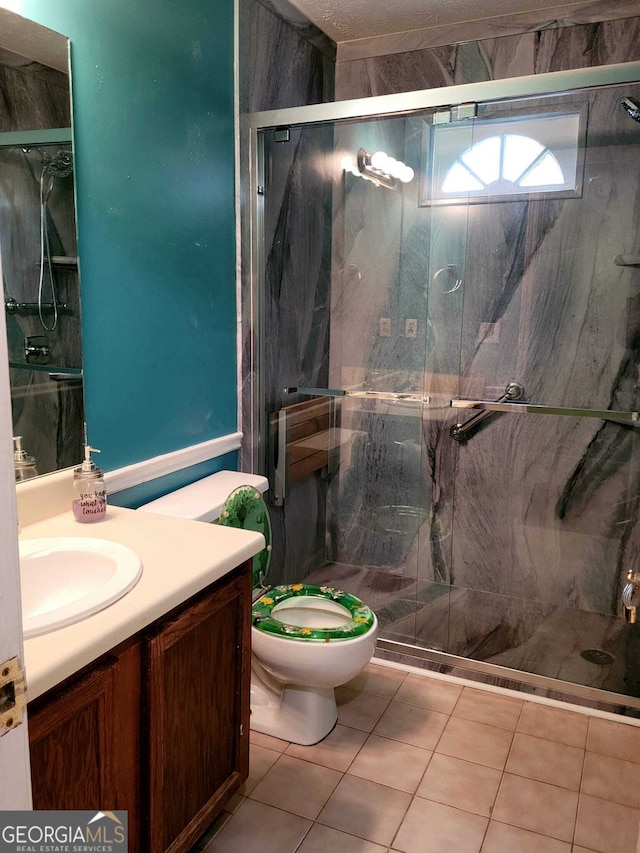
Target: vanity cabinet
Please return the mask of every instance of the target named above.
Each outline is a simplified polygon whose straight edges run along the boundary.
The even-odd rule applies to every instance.
[[[202,596],[187,608],[164,620],[145,641],[145,692],[150,778],[148,790],[148,833],[151,851],[178,851],[189,849],[248,775],[250,666],[250,621],[251,577],[248,569]]]
[[[129,814],[129,850],[156,853],[188,851],[248,775],[251,574],[249,562],[211,586],[93,664],[89,668],[29,705],[29,721],[34,809],[127,809]]]
[[[42,697],[30,705],[28,718],[33,796],[34,809],[127,809],[139,811],[136,757],[139,751],[138,718],[140,703],[140,644],[133,643],[106,656],[87,673]]]

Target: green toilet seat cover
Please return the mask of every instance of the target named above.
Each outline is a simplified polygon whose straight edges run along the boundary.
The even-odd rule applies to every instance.
[[[268,633],[285,636],[291,639],[323,641],[350,639],[368,632],[374,624],[374,614],[358,597],[334,588],[325,586],[314,586],[298,583],[277,586],[264,593],[252,606],[252,623],[255,628]],[[233,490],[224,503],[219,520],[221,525],[263,533],[267,547],[253,557],[253,589],[265,587],[271,558],[272,540],[269,512],[258,490],[254,486],[242,485]],[[315,597],[335,601],[349,612],[351,618],[339,627],[325,628],[307,628],[283,622],[271,615],[273,608],[281,602],[295,596]]]
[[[267,546],[253,557],[253,588],[265,587],[271,558],[272,542],[270,519],[268,510],[258,490],[254,486],[242,485],[233,490],[223,505],[219,520],[221,525],[253,531],[263,534]]]
[[[374,624],[374,613],[356,596],[331,587],[309,585],[298,583],[273,587],[253,604],[252,613],[252,624],[256,629],[272,634],[284,636],[290,639],[326,642],[330,641],[352,639],[368,632]],[[334,601],[346,609],[352,618],[339,627],[325,628],[311,628],[292,625],[277,619],[271,615],[274,607],[283,601],[296,596],[322,598]]]

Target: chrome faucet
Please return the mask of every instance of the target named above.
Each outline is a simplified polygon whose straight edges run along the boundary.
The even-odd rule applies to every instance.
[[[624,586],[622,594],[622,602],[625,609],[625,615],[626,621],[632,624],[636,623],[637,617],[637,607],[640,606],[640,573],[629,570],[627,577],[628,583]]]

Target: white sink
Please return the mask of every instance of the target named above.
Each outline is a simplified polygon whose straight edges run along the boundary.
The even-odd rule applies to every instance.
[[[137,582],[142,572],[142,564],[136,553],[126,546],[103,539],[75,537],[53,537],[20,541],[20,560],[24,638],[31,638],[67,626],[101,610],[127,593]]]

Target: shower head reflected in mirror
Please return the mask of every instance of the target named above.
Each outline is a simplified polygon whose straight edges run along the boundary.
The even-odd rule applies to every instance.
[[[74,162],[72,150],[60,149],[52,154],[43,147],[23,145],[21,149],[27,157],[34,151],[40,158],[39,194],[40,228],[40,249],[38,287],[38,315],[42,328],[48,332],[54,331],[58,323],[58,309],[63,303],[59,303],[53,266],[53,255],[50,243],[50,230],[56,227],[49,206],[50,197],[58,179],[72,175]],[[48,322],[44,315],[45,310],[50,306],[53,312],[52,322]],[[45,289],[50,290],[50,303],[45,301]]]
[[[57,177],[67,177],[73,172],[73,155],[71,151],[67,150],[61,150],[53,156],[43,159],[43,166],[47,171]]]
[[[40,155],[42,168],[44,172],[54,175],[56,177],[66,177],[72,173],[73,169],[73,152],[70,150],[59,150],[53,155],[41,147],[29,146],[22,146],[22,151],[26,156],[34,150]]]
[[[629,116],[636,122],[640,123],[640,102],[634,98],[630,97],[625,97],[620,101],[620,105]]]

